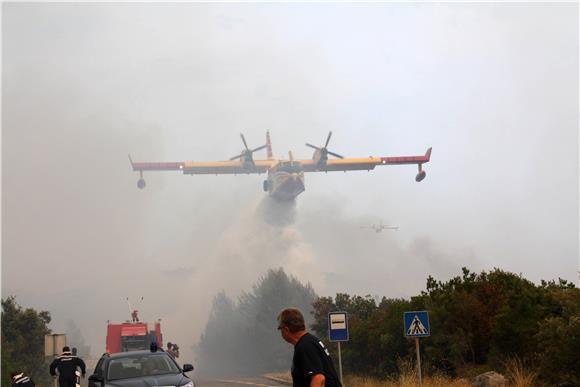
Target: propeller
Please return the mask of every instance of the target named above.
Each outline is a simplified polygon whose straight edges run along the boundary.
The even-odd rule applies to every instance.
[[[240,136],[245,147],[245,148],[240,154],[229,159],[231,162],[231,160],[235,160],[244,157],[248,157],[248,155],[251,159],[253,153],[267,147],[267,144],[261,146],[254,149],[249,149],[249,148],[245,139],[244,135],[240,132]]]
[[[308,143],[306,143],[306,146],[310,147],[319,151],[320,151],[323,157],[329,154],[333,156],[338,158],[343,159],[344,157],[336,153],[329,151],[327,148],[332,135],[332,131],[329,131],[324,147],[318,147]]]

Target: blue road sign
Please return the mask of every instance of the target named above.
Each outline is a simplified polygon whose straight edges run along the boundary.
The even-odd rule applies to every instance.
[[[348,325],[347,312],[330,312],[328,317],[329,335],[329,340],[332,342],[349,341]]]
[[[410,337],[425,337],[430,336],[430,330],[428,312],[426,311],[412,311],[408,312],[404,312],[404,324],[405,336]]]

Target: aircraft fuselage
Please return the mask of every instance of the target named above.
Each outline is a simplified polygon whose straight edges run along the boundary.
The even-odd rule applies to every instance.
[[[264,190],[268,192],[275,199],[283,201],[289,201],[293,200],[301,193],[305,191],[304,176],[304,172],[300,169],[300,165],[298,162],[288,161],[284,161],[268,171],[268,175],[267,180],[264,181]]]

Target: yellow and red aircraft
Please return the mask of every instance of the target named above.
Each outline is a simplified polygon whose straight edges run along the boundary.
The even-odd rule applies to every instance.
[[[266,136],[266,144],[253,149],[249,148],[243,135],[240,135],[245,148],[240,154],[224,161],[196,162],[192,161],[172,162],[133,162],[129,155],[131,165],[134,171],[139,171],[140,177],[137,183],[138,188],[143,189],[146,184],[143,178],[143,171],[180,171],[186,175],[207,174],[258,174],[267,173],[267,178],[263,183],[263,189],[276,199],[287,201],[292,200],[305,190],[304,179],[304,172],[321,172],[363,170],[369,171],[380,165],[418,164],[418,172],[415,179],[418,183],[426,177],[426,173],[422,168],[423,164],[429,162],[432,148],[428,149],[425,155],[419,156],[345,158],[339,154],[329,151],[327,148],[333,132],[329,132],[325,145],[321,148],[307,143],[306,146],[314,149],[313,159],[303,159],[295,160],[289,151],[289,160],[273,159],[270,135],[267,131]],[[254,160],[253,153],[267,147],[267,159]],[[334,156],[336,159],[329,159],[329,155]]]

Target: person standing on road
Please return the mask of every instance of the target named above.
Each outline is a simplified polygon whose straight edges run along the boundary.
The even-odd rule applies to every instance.
[[[178,345],[174,343],[172,347],[172,351],[173,355],[175,358],[179,358],[179,349]]]
[[[35,387],[35,385],[33,381],[28,377],[24,375],[24,373],[20,371],[15,371],[17,372],[12,372],[11,375],[12,387]]]
[[[277,318],[278,322],[278,327],[284,340],[294,346],[294,352],[291,372],[294,387],[342,387],[331,358],[329,352],[318,338],[306,331],[304,319],[303,315],[299,309],[293,308],[286,308],[280,312]]]
[[[179,348],[177,344],[173,344],[169,342],[168,342],[167,346],[167,350],[166,352],[171,355],[174,359],[177,358],[179,358]]]
[[[63,353],[55,359],[53,361],[50,365],[50,374],[54,377],[56,377],[56,370],[58,370],[60,387],[75,387],[77,379],[77,368],[80,368],[83,379],[86,374],[86,365],[82,359],[72,354],[69,347],[65,346],[63,349]]]

